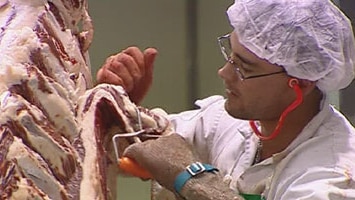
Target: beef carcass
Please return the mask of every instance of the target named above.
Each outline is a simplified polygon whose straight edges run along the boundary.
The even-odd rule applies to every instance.
[[[168,121],[162,116],[142,107],[138,107],[130,101],[128,96],[121,87],[104,84],[92,88],[92,84],[88,51],[93,35],[93,28],[87,9],[87,0],[0,0],[0,147],[0,199],[98,199],[102,200],[115,198],[114,188],[117,169],[115,158],[112,154],[112,145],[111,138],[113,134],[137,131],[137,109],[142,119],[144,129],[149,130],[151,134],[163,134],[169,130]],[[120,145],[123,149],[131,142],[128,138]]]

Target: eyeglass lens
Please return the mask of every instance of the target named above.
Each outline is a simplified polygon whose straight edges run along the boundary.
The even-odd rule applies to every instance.
[[[230,39],[230,35],[228,34],[229,35],[222,36],[218,39],[221,51],[226,61],[228,61],[229,60],[232,53]]]
[[[229,63],[233,65],[235,69],[235,71],[238,75],[241,80],[250,79],[255,78],[268,76],[283,73],[285,73],[285,70],[283,69],[280,71],[269,73],[257,75],[254,75],[246,77],[237,65],[232,59],[231,61],[232,50],[230,40],[230,34],[225,35],[220,37],[218,37],[218,43],[220,47],[221,52],[223,55],[225,60]]]

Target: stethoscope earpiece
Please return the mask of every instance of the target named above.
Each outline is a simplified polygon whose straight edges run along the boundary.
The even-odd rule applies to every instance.
[[[295,78],[290,78],[292,79],[289,79],[288,83],[289,87],[294,88],[294,86],[299,84],[299,80]]]

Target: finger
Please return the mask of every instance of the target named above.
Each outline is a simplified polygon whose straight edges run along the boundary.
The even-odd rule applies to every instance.
[[[112,84],[119,85],[123,86],[123,82],[121,78],[119,76],[112,72],[106,69],[102,68],[97,72],[97,76],[96,78],[98,83],[107,83]]]
[[[116,59],[113,59],[109,66],[103,68],[106,72],[107,73],[106,76],[110,78],[109,81],[119,81],[122,83],[121,84],[127,92],[131,91],[134,87],[134,79],[125,64],[120,61]],[[110,80],[114,78],[117,78],[114,80]],[[112,83],[114,82],[110,82],[108,83]]]
[[[142,155],[140,154],[144,153],[142,151],[143,148],[142,147],[143,143],[135,143],[127,147],[123,153],[123,157],[126,157],[136,161],[138,164],[142,165],[141,160]]]
[[[96,81],[99,83],[110,83],[110,76],[112,75],[108,75],[107,72],[107,66],[109,66],[111,64],[113,56],[111,56],[107,58],[102,66],[101,66],[96,75]],[[114,81],[114,77],[112,80]]]
[[[130,76],[133,80],[134,82],[132,83],[136,84],[141,80],[142,76],[143,76],[139,66],[135,59],[130,55],[126,53],[121,53],[120,55],[115,58],[114,62],[117,62],[122,64],[130,74]]]
[[[158,51],[154,48],[149,48],[144,51],[145,70],[145,76],[151,78],[153,76],[153,72],[154,64],[156,57],[158,53]]]
[[[141,71],[142,75],[143,77],[145,73],[145,71],[144,64],[145,66],[144,60],[144,56],[142,51],[137,47],[133,47],[135,46],[131,47],[130,47],[124,50],[123,52],[131,56],[135,61],[139,67]]]

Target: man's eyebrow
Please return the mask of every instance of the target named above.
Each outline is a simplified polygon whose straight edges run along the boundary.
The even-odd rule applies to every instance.
[[[239,58],[241,61],[247,64],[253,64],[255,63],[250,60],[244,57],[239,54],[235,53],[235,50],[234,52],[231,44],[232,40],[231,38],[234,37],[230,35],[229,41],[231,46],[230,45],[232,52],[232,54]]]
[[[237,57],[243,62],[247,64],[253,64],[253,62],[248,59],[247,59],[244,57],[238,54],[234,53],[235,56]]]

